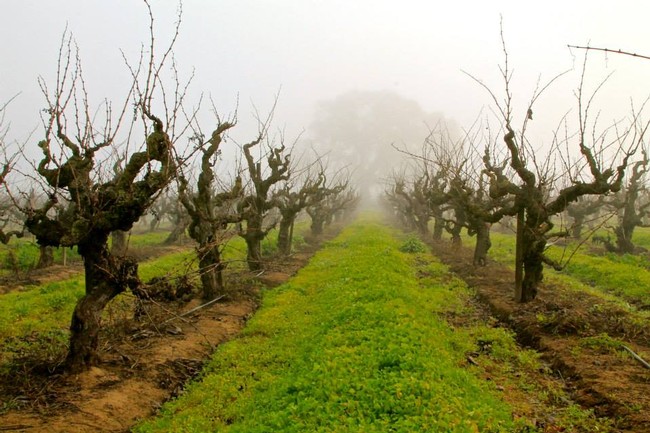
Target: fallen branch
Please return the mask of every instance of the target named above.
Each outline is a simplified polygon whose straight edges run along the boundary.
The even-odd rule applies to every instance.
[[[222,295],[204,304],[198,306],[184,313],[170,318],[162,322],[161,325],[169,322],[175,319],[181,318],[186,316],[194,312],[210,305],[225,297],[227,295]]]
[[[650,363],[649,363],[642,358],[632,350],[628,347],[622,344],[622,348],[632,355],[635,360],[636,360],[645,367],[645,368],[650,369]]]

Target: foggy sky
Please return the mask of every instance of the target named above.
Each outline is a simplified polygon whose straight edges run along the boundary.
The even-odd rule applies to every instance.
[[[270,108],[274,95],[281,91],[276,120],[293,133],[308,128],[316,101],[331,99],[350,90],[391,90],[416,101],[428,112],[440,112],[462,125],[471,124],[482,108],[491,102],[487,94],[460,71],[465,70],[500,92],[499,65],[503,60],[498,24],[502,15],[511,66],[514,70],[513,87],[516,103],[526,104],[540,75],[543,81],[561,72],[581,65],[583,52],[567,49],[566,44],[590,44],[650,55],[650,1],[465,1],[461,2],[360,0],[184,0],[181,33],[174,52],[182,74],[189,75],[194,67],[196,77],[192,87],[196,100],[200,91],[212,95],[219,110],[226,114],[234,109],[239,94],[240,134],[250,136],[252,101],[263,111]],[[0,19],[0,103],[20,92],[20,96],[9,106],[6,116],[11,123],[10,135],[20,141],[39,123],[38,116],[45,103],[36,82],[39,75],[52,83],[56,67],[56,58],[62,32],[67,27],[78,43],[91,96],[119,100],[128,88],[129,77],[119,49],[135,60],[142,44],[148,44],[148,18],[145,6],[138,0],[2,0]],[[592,52],[588,72],[592,84],[614,72],[598,102],[605,120],[619,118],[628,110],[631,97],[640,102],[650,95],[650,61]],[[578,84],[576,72],[566,75],[537,105],[533,134],[542,134],[554,128],[562,115],[574,106],[571,92]],[[178,5],[176,1],[152,0],[159,47],[170,39]]]

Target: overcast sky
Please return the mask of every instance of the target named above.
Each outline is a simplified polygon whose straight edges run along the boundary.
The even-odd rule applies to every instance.
[[[471,123],[488,100],[484,91],[460,71],[471,73],[497,91],[501,90],[498,66],[503,60],[499,35],[499,20],[503,17],[504,33],[514,74],[515,98],[523,105],[529,97],[540,74],[543,81],[565,70],[581,66],[583,52],[567,49],[567,44],[589,44],[650,55],[650,1],[534,1],[328,0],[184,0],[181,33],[175,52],[182,73],[197,72],[192,91],[211,93],[219,109],[226,114],[240,97],[240,119],[250,114],[252,101],[263,110],[269,107],[275,93],[282,88],[276,120],[292,131],[308,127],[315,101],[331,99],[349,90],[392,90],[419,102],[426,111],[437,111],[465,126]],[[66,25],[78,42],[91,95],[118,100],[128,85],[128,74],[121,58],[120,49],[133,59],[148,36],[148,18],[145,6],[138,0],[0,0],[0,102],[21,93],[8,109],[7,118],[17,139],[38,124],[38,110],[45,106],[36,81],[39,75],[51,82],[61,35]],[[595,53],[590,54],[589,78],[595,83],[614,71],[600,102],[606,119],[614,119],[627,109],[631,97],[640,102],[650,94],[650,60]],[[550,130],[572,103],[571,89],[576,88],[578,74],[568,74],[536,108],[536,126],[542,130]],[[170,37],[178,5],[175,1],[152,0],[160,46]]]

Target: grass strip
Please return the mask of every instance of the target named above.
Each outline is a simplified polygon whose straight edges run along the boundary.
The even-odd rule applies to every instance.
[[[644,256],[637,256],[628,254],[620,255],[609,253],[601,256],[597,256],[581,250],[573,256],[562,273],[575,279],[602,292],[612,294],[621,298],[644,309],[650,306],[650,274],[648,258]],[[489,254],[491,258],[505,264],[513,264],[515,255],[515,236],[501,233],[493,233],[491,236],[493,244]],[[571,246],[567,251],[557,246],[550,246],[546,253],[553,259],[565,261],[576,246]]]
[[[399,251],[400,244],[393,231],[374,222],[363,220],[346,229],[333,241],[326,244],[303,270],[288,283],[264,294],[263,305],[239,338],[219,347],[198,381],[192,383],[181,397],[166,404],[158,417],[136,427],[135,432],[334,432],[403,432],[424,431],[447,432],[516,432],[518,421],[513,421],[512,408],[501,399],[493,383],[481,380],[465,367],[465,353],[477,346],[466,334],[454,331],[437,312],[441,311],[441,302],[454,302],[450,297],[464,283],[448,277],[447,270],[428,254],[411,254]],[[424,288],[417,274],[422,272],[434,276]]]
[[[10,276],[16,272],[23,272],[35,268],[39,260],[40,250],[38,245],[33,237],[27,238],[13,239],[6,245],[0,243],[0,275]],[[126,237],[130,248],[140,248],[159,245],[165,240],[169,233],[162,231],[154,232],[131,234]],[[64,248],[53,248],[53,256],[55,264],[62,264],[63,260]],[[70,262],[82,260],[74,248],[67,248],[67,260]]]
[[[6,367],[7,361],[17,355],[38,352],[51,352],[52,356],[62,347],[66,345],[70,320],[74,307],[85,291],[84,274],[73,277],[40,285],[25,286],[21,289],[0,295],[0,370]],[[139,276],[144,282],[154,277],[182,275],[189,271],[196,271],[197,263],[195,251],[189,250],[170,254],[139,264]],[[242,238],[236,236],[224,246],[223,259],[231,263],[229,269],[245,269],[246,245]],[[129,292],[119,296],[108,305],[104,314],[109,323],[123,320],[126,312],[131,312],[133,300]],[[139,247],[158,244],[168,235],[164,231],[132,235],[130,242]],[[274,254],[277,250],[277,232],[273,231],[261,244],[264,254]],[[307,222],[297,223],[296,244],[304,243],[302,232],[306,230]]]
[[[21,337],[36,333],[44,333],[56,330],[67,331],[71,315],[78,299],[84,294],[85,288],[84,276],[80,275],[69,279],[49,283],[39,286],[28,286],[24,290],[10,292],[0,296],[0,342],[10,337]],[[139,273],[143,280],[147,280],[155,276],[162,276],[179,269],[183,268],[188,259],[193,256],[193,251],[187,251],[168,255],[140,264]]]

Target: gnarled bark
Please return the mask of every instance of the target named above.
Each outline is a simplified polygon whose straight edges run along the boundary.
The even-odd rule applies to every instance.
[[[178,243],[182,240],[185,235],[191,220],[184,207],[179,203],[176,207],[177,210],[172,214],[172,220],[173,224],[172,229],[168,236],[163,242],[164,245],[173,245]]]
[[[488,252],[491,247],[490,232],[490,227],[489,223],[484,223],[476,225],[476,244],[473,257],[473,264],[476,266],[485,266],[487,263],[487,256]]]
[[[111,233],[111,254],[118,256],[122,256],[126,254],[127,250],[127,238],[128,232],[121,230],[116,230]]]
[[[39,248],[39,258],[38,262],[36,266],[37,269],[43,269],[52,266],[54,263],[54,252],[52,246],[44,246],[40,245]]]
[[[621,254],[630,253],[634,253],[636,249],[632,239],[636,227],[645,226],[643,220],[648,214],[650,206],[650,199],[646,198],[642,201],[642,194],[646,189],[643,179],[648,169],[648,157],[644,151],[643,159],[633,164],[632,168],[632,172],[626,185],[612,198],[606,202],[608,206],[616,210],[619,214],[618,224],[614,229],[614,233],[616,237],[616,245],[614,245],[608,240],[604,240],[604,244],[609,251]]]
[[[199,271],[201,276],[203,299],[207,301],[214,299],[221,294],[224,288],[222,272],[225,266],[222,262],[220,249],[225,239],[225,234],[228,224],[240,222],[241,216],[230,210],[232,202],[238,199],[242,190],[241,179],[237,178],[230,190],[218,193],[215,190],[215,176],[213,161],[218,154],[224,132],[234,127],[234,123],[227,122],[219,124],[208,141],[199,144],[203,153],[201,161],[201,171],[198,178],[195,193],[189,193],[187,180],[181,176],[179,183],[179,198],[190,219],[188,234],[198,243],[197,252],[199,259]]]
[[[514,131],[508,125],[504,140],[510,154],[510,164],[522,181],[522,185],[517,185],[497,171],[492,170],[491,195],[500,195],[507,191],[515,196],[515,210],[525,209],[525,224],[522,241],[524,274],[520,302],[528,302],[536,297],[538,285],[543,280],[543,264],[548,263],[559,269],[559,265],[544,255],[548,236],[554,226],[551,217],[565,210],[568,205],[584,195],[591,194],[596,195],[620,189],[629,153],[625,156],[621,165],[615,170],[610,169],[602,170],[591,150],[581,141],[580,148],[593,176],[591,182],[575,182],[571,185],[561,189],[553,199],[546,199],[544,179],[539,180],[535,174],[527,168],[520,156],[519,148],[516,143]]]
[[[278,249],[282,255],[288,255],[291,253],[292,241],[292,234],[295,218],[291,219],[287,219],[283,218],[279,223],[278,232]]]
[[[325,226],[331,223],[336,214],[350,208],[354,208],[359,203],[359,197],[354,189],[349,188],[347,179],[343,183],[330,187],[325,185],[316,201],[313,205],[307,207],[306,210],[311,219],[310,229],[312,235],[316,237],[321,235]]]
[[[325,199],[328,191],[326,184],[327,180],[323,168],[316,176],[307,176],[298,190],[291,190],[291,185],[287,185],[275,194],[273,200],[280,212],[281,216],[278,232],[278,248],[281,254],[286,255],[290,254],[291,250],[294,224],[297,217],[300,212],[305,209],[315,205],[320,201]],[[322,231],[323,220],[320,230]]]
[[[252,191],[239,203],[238,210],[242,220],[239,226],[239,235],[244,238],[247,246],[247,263],[250,271],[260,271],[263,267],[261,248],[261,242],[275,225],[275,223],[265,226],[264,221],[267,214],[275,205],[274,200],[269,196],[271,187],[280,182],[287,181],[290,176],[290,153],[285,152],[285,148],[283,144],[278,147],[269,149],[269,154],[266,160],[269,170],[265,175],[261,162],[256,161],[251,154],[251,149],[259,143],[263,137],[259,138],[243,146],[243,150],[247,165],[248,174],[252,183]]]
[[[84,259],[85,281],[85,295],[78,301],[72,316],[70,328],[71,333],[69,350],[66,360],[66,364],[71,372],[78,372],[97,364],[98,359],[98,351],[99,333],[101,329],[101,316],[104,309],[109,302],[128,288],[136,290],[140,283],[137,274],[137,263],[133,259],[116,257],[108,251],[106,234],[97,233],[98,237],[79,244],[79,251]]]
[[[96,148],[74,144],[60,129],[57,135],[64,145],[72,151],[72,155],[62,164],[49,168],[51,160],[49,139],[38,144],[45,155],[38,168],[39,174],[54,188],[67,190],[71,198],[71,204],[63,211],[53,215],[50,211],[57,202],[53,199],[46,203],[39,209],[31,209],[25,223],[27,229],[35,235],[40,246],[77,246],[84,263],[86,275],[86,294],[78,303],[72,316],[69,352],[66,365],[70,371],[80,371],[94,364],[97,358],[97,339],[101,324],[101,313],[108,302],[128,287],[138,287],[137,266],[133,260],[126,258],[117,258],[109,252],[107,242],[110,233],[117,230],[128,231],[144,212],[156,193],[165,187],[175,173],[175,166],[170,157],[171,144],[160,120],[148,113],[149,118],[154,122],[154,130],[147,138],[147,146],[144,151],[134,153],[122,172],[109,181],[102,183],[92,181],[90,174],[93,168]],[[153,160],[160,162],[160,171],[150,171],[136,182],[136,176]]]

